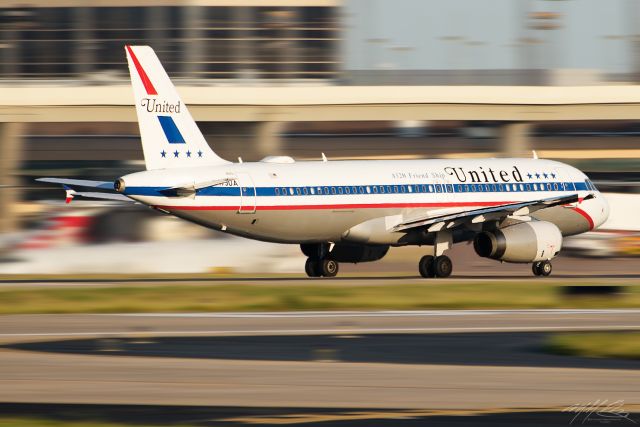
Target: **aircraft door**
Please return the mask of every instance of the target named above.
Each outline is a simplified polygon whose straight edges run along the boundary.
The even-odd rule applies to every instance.
[[[240,192],[240,202],[239,206],[238,213],[244,214],[249,213],[256,213],[256,191],[254,183],[250,175],[246,173],[237,173],[237,180]]]

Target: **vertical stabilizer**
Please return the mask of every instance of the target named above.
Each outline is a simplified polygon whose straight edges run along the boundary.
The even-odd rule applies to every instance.
[[[125,46],[135,100],[140,132],[147,170],[212,165],[228,163],[215,154],[206,141],[169,78],[152,48],[148,46]]]

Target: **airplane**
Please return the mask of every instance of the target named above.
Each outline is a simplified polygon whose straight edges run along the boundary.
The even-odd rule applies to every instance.
[[[534,158],[328,161],[324,153],[319,161],[297,161],[287,156],[269,156],[257,162],[230,162],[219,157],[205,140],[151,47],[126,45],[125,49],[130,73],[146,167],[145,171],[125,175],[112,182],[49,178],[40,178],[44,182],[63,184],[69,201],[75,196],[135,202],[200,225],[247,238],[276,243],[298,244],[306,257],[305,272],[310,277],[335,277],[341,263],[371,262],[383,258],[391,246],[424,245],[433,248],[417,262],[420,276],[444,278],[452,275],[453,263],[445,253],[455,243],[472,242],[477,255],[503,262],[531,263],[534,276],[548,276],[552,270],[551,260],[561,251],[563,237],[587,232],[600,226],[609,216],[608,203],[586,175],[574,167],[556,161]]]

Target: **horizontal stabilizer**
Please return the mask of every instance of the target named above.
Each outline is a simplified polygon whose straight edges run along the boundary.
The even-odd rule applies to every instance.
[[[115,192],[113,183],[106,181],[97,181],[60,178],[39,178],[35,181],[61,185],[66,192],[66,202],[69,203],[76,197],[80,197],[92,199],[109,200],[125,202],[134,202],[133,200],[121,194]],[[87,191],[88,189],[103,190],[105,191]]]
[[[106,190],[114,190],[114,186],[113,182],[105,181],[82,180],[78,179],[54,178],[39,178],[35,181],[41,182],[57,184],[64,185],[74,189],[78,187],[85,188],[94,188]]]

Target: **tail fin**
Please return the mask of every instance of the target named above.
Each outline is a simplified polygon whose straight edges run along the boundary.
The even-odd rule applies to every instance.
[[[228,162],[217,156],[209,146],[177,92],[152,48],[148,46],[125,46],[128,63],[135,100],[140,132],[147,170],[222,164]]]

